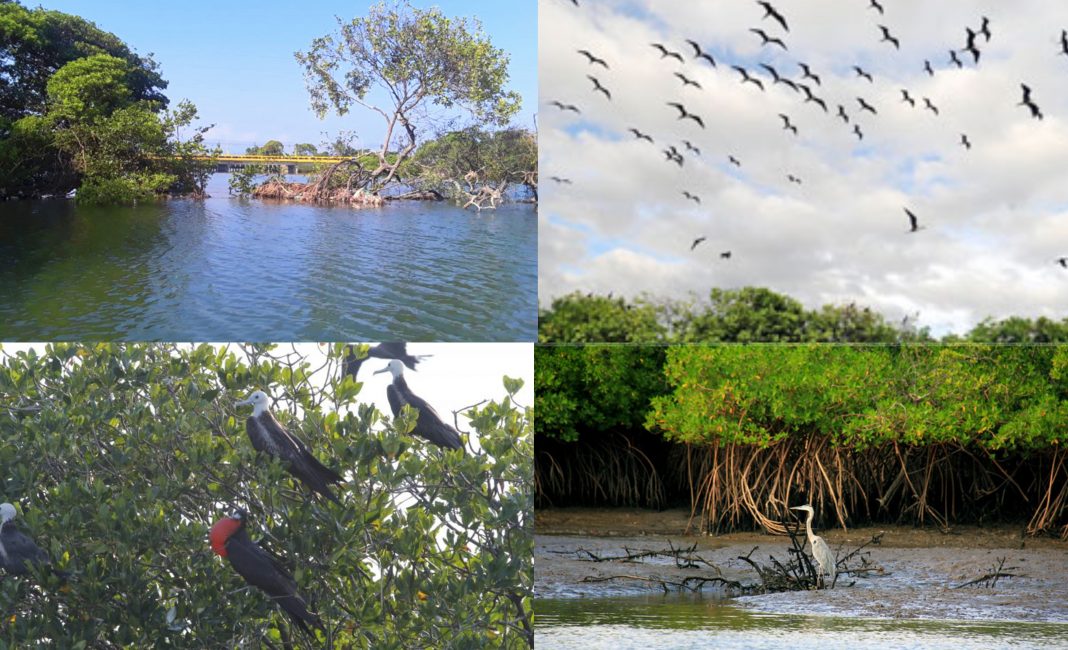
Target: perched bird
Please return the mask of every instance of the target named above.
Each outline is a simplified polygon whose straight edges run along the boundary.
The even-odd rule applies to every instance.
[[[636,138],[641,140],[645,140],[651,143],[655,143],[652,137],[642,132],[637,129],[632,127],[629,130]]]
[[[1033,118],[1041,120],[1043,119],[1043,115],[1037,104],[1033,101],[1031,96],[1032,92],[1030,87],[1025,84],[1021,84],[1023,95],[1023,99],[1018,105],[1022,105],[1027,106],[1030,110]]]
[[[781,39],[774,37],[770,37],[764,30],[757,28],[750,28],[750,32],[757,34],[762,40],[762,45],[766,45],[771,44],[780,46],[784,50],[788,49],[785,43]]]
[[[780,113],[779,116],[784,122],[783,130],[790,130],[795,134],[793,135],[798,135],[798,130],[796,126],[792,124],[788,115]]]
[[[880,14],[884,14],[884,9],[882,5],[876,0],[870,0],[869,8],[873,8],[877,10]]]
[[[867,79],[871,83],[873,83],[873,78],[871,74],[865,71],[859,66],[853,66],[853,70],[855,71],[857,77],[862,77]]]
[[[687,150],[692,151],[696,155],[701,156],[701,152],[699,148],[695,146],[688,140],[682,140],[683,143]]]
[[[801,68],[803,72],[802,79],[811,79],[818,85],[822,85],[820,77],[812,72],[810,68],[807,64],[803,63],[797,63]]]
[[[874,115],[877,115],[877,112],[875,108],[864,100],[863,98],[858,97],[856,98],[860,106],[860,110],[865,112],[865,110],[870,112]]]
[[[916,102],[914,98],[911,97],[907,89],[900,89],[903,96],[903,102],[909,103],[912,107],[916,107]]]
[[[789,32],[790,31],[787,23],[784,17],[768,2],[764,0],[757,0],[757,4],[764,8],[765,13],[762,19],[766,19],[770,17],[777,21],[783,27],[785,31]]]
[[[594,84],[593,91],[596,92],[600,92],[604,94],[609,101],[612,97],[608,89],[605,88],[597,78],[592,75],[587,75],[587,78]]]
[[[679,72],[675,72],[674,75],[682,82],[684,87],[689,86],[693,86],[699,89],[703,88],[700,83],[687,77],[687,76]]]
[[[925,97],[923,99],[925,105],[925,109],[931,110],[937,117],[939,114],[939,109],[933,104],[929,98]]]
[[[949,50],[950,58],[950,62],[954,64],[959,68],[963,68],[963,64],[958,57],[955,50]]]
[[[700,59],[704,59],[714,67],[717,67],[716,62],[712,56],[706,52],[702,50],[700,44],[693,40],[687,38],[686,42],[695,50],[695,58]]]
[[[750,82],[759,87],[761,91],[764,91],[764,87],[762,82],[760,80],[750,76],[748,72],[745,68],[738,66],[732,66],[733,69],[741,74],[743,78],[741,82],[742,83]]]
[[[581,114],[581,110],[577,106],[570,104],[565,104],[557,100],[554,100],[549,103],[558,108],[562,111],[571,111],[577,114]]]
[[[688,112],[686,108],[681,103],[673,102],[669,102],[666,104],[677,109],[680,113],[679,119],[690,119],[697,123],[701,128],[705,128],[705,125],[702,119],[698,115]]]
[[[847,114],[843,105],[839,104],[838,107],[838,111],[837,116],[841,118],[846,125],[850,122],[849,116]]]
[[[15,507],[10,503],[0,503],[0,566],[10,575],[25,575],[30,573],[32,568],[40,566],[51,568],[51,562],[46,552],[39,547],[33,540],[19,530],[13,519],[18,515]],[[67,573],[52,570],[53,573],[62,577],[67,577]]]
[[[904,208],[909,220],[910,226],[909,232],[914,233],[924,228],[924,226],[919,226],[918,219],[914,213],[910,210],[908,208]]]
[[[934,71],[929,60],[925,60],[924,70],[932,77],[934,76]]]
[[[818,579],[822,582],[824,574],[829,574],[832,588],[836,577],[836,559],[828,544],[820,537],[814,534],[811,527],[811,523],[814,516],[814,511],[811,505],[792,507],[791,510],[802,510],[808,513],[806,520],[806,533],[812,553],[818,567],[819,574]]]
[[[410,390],[404,378],[402,364],[396,360],[391,360],[388,365],[374,374],[389,372],[393,378],[391,385],[387,389],[387,398],[394,416],[399,416],[404,406],[407,405],[418,411],[418,416],[412,433],[429,441],[435,445],[449,449],[462,449],[463,445],[458,430],[443,421],[429,404]]]
[[[247,399],[237,402],[235,406],[253,405],[253,414],[246,419],[246,432],[256,451],[270,455],[282,461],[286,466],[287,471],[313,491],[340,505],[340,500],[330,490],[330,484],[340,483],[344,480],[339,474],[323,465],[313,457],[305,444],[289,432],[275,419],[268,406],[268,397],[263,391],[255,390]],[[402,364],[399,360],[393,359],[391,363]]]
[[[900,43],[899,39],[891,35],[887,27],[883,25],[878,25],[878,27],[882,33],[882,37],[879,42],[888,42],[892,44],[896,49],[900,50]]]
[[[323,629],[319,616],[309,611],[307,603],[297,592],[297,583],[289,573],[270,555],[250,539],[245,528],[247,513],[238,509],[231,516],[219,519],[210,530],[209,539],[212,550],[218,555],[227,559],[236,572],[249,584],[261,590],[290,617],[294,624],[307,634],[313,635],[308,626]]]
[[[972,145],[966,134],[961,134],[961,143],[966,149],[970,150],[972,147]]]
[[[974,63],[978,64],[981,53],[975,43],[976,38],[978,34],[970,28],[966,28],[967,37],[966,46],[961,50],[969,52],[973,55]]]
[[[691,193],[688,191],[683,191],[682,194],[684,197],[700,205],[701,201],[700,197]]]
[[[412,355],[407,353],[406,342],[384,342],[369,348],[364,358],[357,358],[353,345],[348,345],[346,349],[347,353],[345,358],[343,376],[347,375],[356,380],[360,368],[365,361],[370,358],[393,359],[399,359],[410,369],[415,370],[418,363],[430,355]],[[571,180],[552,177],[553,181],[571,184]]]
[[[590,51],[583,49],[581,49],[576,51],[586,57],[590,65],[600,65],[606,69],[610,69],[608,64],[605,60],[594,55]]]
[[[705,241],[706,241],[707,237],[703,236],[696,238],[691,245],[691,249],[690,250],[692,251],[700,244]]]
[[[655,48],[661,52],[661,58],[673,58],[677,59],[680,63],[684,63],[684,60],[680,53],[673,51],[668,50],[665,46],[659,43],[654,43],[650,45]]]

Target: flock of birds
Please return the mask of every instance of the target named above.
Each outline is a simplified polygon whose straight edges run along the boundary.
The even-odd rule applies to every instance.
[[[809,103],[843,124],[859,140],[866,138],[860,120],[865,114],[874,120],[881,110],[861,92],[853,93],[856,104],[851,111],[845,103],[837,103],[833,116],[826,96],[819,95],[824,87],[822,77],[804,61],[795,61],[800,73],[793,78],[768,63],[757,64],[762,72],[739,65],[729,65],[730,69],[738,74],[740,83],[767,94],[769,87],[780,86],[800,96],[802,105]],[[963,69],[966,64],[961,55],[970,56],[972,65],[979,66],[984,47],[994,38],[990,18],[979,15],[976,26],[964,26],[964,39],[961,48],[947,48],[948,58],[944,65]],[[763,10],[761,26],[748,29],[760,40],[761,47],[789,52],[788,36],[790,29],[787,17],[768,0],[756,0],[756,5]],[[878,0],[869,0],[868,8],[878,15],[878,42],[900,52],[903,43],[882,20],[886,10]],[[675,144],[665,143],[662,153],[667,163],[683,168],[689,155],[701,156],[700,148],[683,139],[684,150]],[[665,105],[677,114],[677,121],[686,122],[699,129],[706,129],[705,117],[681,101],[667,101]],[[695,64],[718,70],[725,62],[719,61],[695,39],[684,39]],[[664,43],[650,43],[650,54],[674,66],[687,64],[684,53]],[[901,103],[915,109],[922,100],[922,109],[939,118],[943,113],[931,97],[916,97],[906,88],[900,88]],[[1033,119],[1042,120],[1044,115],[1028,83],[1020,83],[1022,98],[1017,106],[1024,107]],[[591,69],[613,70],[610,61],[587,48],[577,50]],[[684,70],[671,69],[669,73],[681,83],[680,90],[703,90],[702,83]],[[587,74],[593,90],[607,101],[612,101],[613,93],[597,75]],[[852,65],[854,79],[874,87],[876,76],[859,65]],[[560,111],[581,115],[583,111],[578,104],[554,99],[548,103]],[[925,229],[914,211],[904,205],[909,234]],[[790,115],[779,113],[783,131],[797,137],[801,131]],[[651,134],[635,126],[627,129],[634,138],[656,146],[658,142]],[[1061,30],[1059,55],[1068,56],[1068,30]],[[699,205],[702,198],[687,188],[680,193],[687,200]],[[969,152],[974,144],[967,134],[961,132],[959,145]],[[936,65],[926,58],[922,70],[932,77],[936,75]],[[733,154],[727,154],[727,164],[742,168],[742,161]],[[789,172],[785,179],[789,184],[802,185],[802,178]],[[690,246],[691,252],[708,239],[705,235],[694,238]],[[549,178],[559,184],[572,185],[571,179],[557,175]],[[1068,257],[1055,260],[1068,270]],[[720,253],[721,259],[730,259],[730,250]],[[569,0],[576,8],[581,6],[578,0]]]
[[[310,635],[312,627],[323,629],[320,617],[309,610],[307,602],[297,591],[297,583],[284,567],[250,538],[246,530],[247,512],[238,508],[231,514],[216,521],[209,533],[209,542],[214,552],[229,561],[234,570],[249,584],[261,590],[286,613],[297,627]],[[234,406],[253,406],[253,411],[246,421],[246,432],[256,451],[281,460],[288,472],[312,492],[337,504],[342,503],[330,488],[344,481],[342,475],[321,463],[304,442],[287,430],[271,413],[267,393],[257,390]],[[423,357],[409,354],[404,343],[383,343],[369,348],[367,357],[358,357],[352,347],[348,348],[343,373],[355,379],[363,362],[370,358],[388,359],[388,365],[375,373],[391,372],[393,378],[386,394],[395,418],[406,404],[419,412],[413,434],[447,450],[464,449],[458,430],[443,420],[429,404],[410,390],[403,376],[404,365],[413,370]],[[3,502],[0,506],[0,567],[10,575],[25,576],[40,566],[66,580],[71,574],[53,569],[47,553],[13,523],[17,512],[12,504]]]

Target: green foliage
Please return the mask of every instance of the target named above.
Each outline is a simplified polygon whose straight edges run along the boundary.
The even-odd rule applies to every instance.
[[[280,156],[284,155],[284,145],[282,142],[275,140],[270,140],[262,146],[253,146],[246,149],[246,154],[252,155],[269,156]]]
[[[1059,322],[1043,317],[1033,320],[1020,317],[1011,317],[1000,321],[986,319],[974,327],[967,335],[967,340],[979,343],[1020,344],[1061,344],[1068,343],[1068,317]]]
[[[125,60],[105,54],[100,54],[72,61],[56,71],[46,84],[49,101],[49,115],[56,120],[65,120],[82,123],[95,121],[129,105],[134,101],[127,80],[133,72]]]
[[[87,176],[78,190],[77,198],[78,204],[95,205],[134,204],[150,201],[173,185],[177,179],[173,176],[163,173],[133,173],[115,177],[103,176]]]
[[[667,328],[658,321],[658,309],[644,302],[629,303],[624,299],[576,293],[554,299],[548,310],[539,310],[539,342],[543,343],[656,342],[666,340]]]
[[[49,575],[0,579],[0,644],[22,645],[29,639],[61,639],[65,647],[258,647],[291,638],[297,647],[519,647],[532,644],[531,414],[506,394],[466,413],[481,453],[444,452],[403,434],[415,423],[411,411],[391,422],[371,406],[355,402],[362,386],[348,378],[320,382],[304,359],[259,345],[240,348],[143,344],[82,346],[59,343],[4,359],[0,374],[0,498],[20,505],[22,528],[47,550],[58,568],[73,574],[68,581]],[[248,588],[227,563],[210,552],[206,533],[213,522],[236,507],[250,511],[250,535],[285,561],[313,609],[323,617],[328,635],[313,642],[294,637],[284,616],[258,590]],[[245,413],[235,411],[232,403],[256,387],[275,395],[274,414],[329,466],[344,470],[343,507],[313,499],[280,465],[254,453],[244,431]],[[344,346],[331,347],[330,376],[336,376]]]
[[[308,143],[299,143],[294,145],[293,152],[295,155],[302,156],[315,156],[320,155],[315,145]]]
[[[228,184],[230,194],[242,197],[247,197],[254,191],[258,184],[256,179],[267,172],[266,168],[261,165],[245,165],[245,166],[231,173]]]
[[[530,131],[516,127],[490,132],[474,125],[464,130],[449,133],[421,145],[402,170],[409,183],[436,190],[443,195],[459,199],[486,186],[502,188],[519,183],[536,191],[537,149],[536,136]]]

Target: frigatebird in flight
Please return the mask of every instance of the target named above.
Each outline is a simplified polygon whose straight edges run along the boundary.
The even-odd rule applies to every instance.
[[[858,137],[858,140],[863,140],[864,136],[859,124],[854,124],[854,128],[853,130],[854,134]]]
[[[762,82],[760,80],[750,76],[748,72],[745,68],[738,66],[732,66],[733,69],[741,74],[743,78],[741,83],[749,82],[754,84],[764,91],[764,87]]]
[[[796,126],[792,124],[788,115],[780,113],[779,116],[783,121],[784,123],[783,129],[792,131],[796,137],[798,134],[798,130]]]
[[[705,241],[706,241],[707,237],[703,236],[696,238],[691,245],[691,249],[690,250],[692,251],[700,244]]]
[[[869,8],[875,8],[881,15],[884,14],[884,9],[882,5],[876,0],[870,0]]]
[[[909,233],[914,233],[924,228],[924,226],[920,226],[918,220],[916,216],[912,211],[907,208],[903,208],[909,218],[910,228]]]
[[[344,366],[343,376],[347,375],[356,380],[360,368],[365,361],[370,358],[393,359],[399,359],[410,369],[415,370],[418,363],[429,355],[411,355],[407,351],[405,342],[384,342],[369,348],[364,358],[357,358],[353,345],[348,345]]]
[[[681,168],[684,164],[684,158],[677,150],[674,145],[671,145],[669,149],[663,151],[667,161],[674,162]]]
[[[787,177],[789,182],[799,185],[803,184],[802,183],[801,179],[791,174],[790,173]]]
[[[972,148],[972,144],[966,134],[961,134],[961,143],[965,148],[969,150]]]
[[[253,446],[258,452],[265,453],[282,461],[286,466],[287,471],[314,492],[339,504],[342,502],[331,492],[330,485],[343,482],[343,478],[336,472],[326,467],[315,458],[303,442],[283,427],[270,412],[266,393],[256,389],[247,399],[237,402],[235,406],[253,405],[253,413],[246,420],[246,432]],[[402,364],[400,360],[394,359],[390,363]]]
[[[587,75],[587,78],[593,83],[594,87],[592,90],[595,92],[600,92],[604,94],[608,100],[611,100],[611,94],[608,89],[603,86],[597,78],[592,75]]]
[[[652,137],[640,131],[636,128],[631,127],[629,130],[637,139],[649,141],[647,142],[651,143],[655,143]]]
[[[700,59],[704,59],[710,63],[714,67],[718,67],[713,57],[702,49],[699,43],[690,39],[685,40],[695,51],[695,58]]]
[[[768,2],[764,0],[757,0],[757,4],[764,8],[765,13],[762,19],[766,19],[770,17],[775,20],[788,32],[790,31],[787,22],[780,12],[779,12]]]
[[[1061,39],[1060,37],[1061,51],[1058,55],[1064,55],[1068,56],[1068,30],[1062,29]]]
[[[1068,257],[1060,257],[1055,261],[1059,264],[1064,268],[1068,269]]]
[[[682,195],[687,199],[692,201],[699,205],[702,203],[700,197],[687,191],[682,191]]]
[[[684,87],[689,86],[693,86],[699,89],[703,88],[700,83],[687,77],[683,74],[679,72],[675,72],[674,75],[682,82]]]
[[[974,63],[978,64],[981,53],[975,43],[976,38],[978,34],[970,28],[966,28],[967,37],[966,46],[961,50],[969,52],[973,55]]]
[[[661,59],[666,58],[673,58],[677,59],[680,63],[684,63],[684,60],[680,53],[668,50],[665,46],[659,43],[652,43],[651,46],[657,49],[661,52]]]
[[[690,119],[697,123],[701,128],[705,128],[705,125],[702,119],[696,114],[688,112],[684,106],[680,103],[674,102],[669,102],[666,104],[673,107],[680,111],[679,120],[686,119]]]
[[[565,104],[557,100],[554,100],[549,103],[558,108],[562,111],[571,111],[577,114],[581,114],[581,110],[577,106],[570,104]]]
[[[720,253],[720,258],[723,259],[727,259],[727,260],[731,259],[732,255],[731,251],[725,251]]]
[[[61,577],[68,577],[67,573],[51,569],[51,561],[46,552],[42,549],[29,537],[20,531],[14,521],[17,514],[15,507],[10,503],[1,503],[0,508],[0,568],[12,575],[28,575],[35,567],[45,567],[50,569],[52,573]]]
[[[687,150],[694,152],[696,155],[700,156],[701,152],[699,148],[695,146],[688,140],[682,140],[683,143]]]
[[[870,112],[874,115],[877,115],[877,111],[873,106],[869,104],[861,97],[856,98],[860,106],[860,110],[862,111],[866,110]]]
[[[550,176],[550,180],[559,184],[564,184],[569,185],[573,184],[571,180],[567,178],[563,178],[558,176]]]
[[[926,109],[931,110],[937,117],[939,114],[939,109],[933,104],[929,98],[925,97],[923,99]]]
[[[762,40],[762,45],[774,44],[779,46],[784,50],[788,50],[787,46],[781,39],[774,37],[770,37],[764,30],[757,28],[750,28],[750,32],[757,34]]]
[[[814,95],[808,86],[801,84],[800,86],[806,95],[805,103],[812,102],[818,105],[826,112],[828,112],[828,108],[824,100]]]
[[[934,71],[929,60],[925,60],[924,68],[927,73],[932,77],[935,75]]]
[[[448,449],[462,449],[463,445],[459,432],[452,426],[443,421],[434,409],[423,399],[413,393],[408,386],[404,378],[402,364],[396,360],[391,360],[385,368],[378,370],[375,374],[390,372],[394,380],[387,389],[387,397],[394,417],[398,417],[406,405],[419,412],[412,434],[421,437],[438,446]]]
[[[729,155],[728,158],[729,162],[739,168],[742,166],[740,161],[732,155]]]
[[[862,77],[867,79],[871,83],[873,83],[873,79],[872,75],[863,70],[861,67],[854,65],[853,69],[855,72],[857,77]]]
[[[810,68],[807,64],[798,62],[798,64],[801,68],[803,72],[802,79],[811,79],[818,85],[822,85],[820,77],[812,72]]]
[[[983,16],[981,26],[979,31],[984,35],[986,42],[989,42],[992,36],[989,25],[990,22],[988,17]]]
[[[878,25],[878,27],[882,33],[882,37],[879,42],[888,42],[892,44],[896,49],[900,50],[900,43],[899,39],[895,37],[891,34],[886,26],[882,25]]]
[[[289,573],[270,555],[250,539],[245,528],[247,513],[238,509],[230,516],[219,519],[212,527],[209,536],[211,548],[217,555],[228,559],[235,571],[249,584],[261,590],[288,615],[295,625],[308,635],[313,635],[308,626],[323,629],[319,616],[309,611],[307,603],[297,592],[297,583]]]
[[[605,60],[594,55],[590,51],[583,49],[577,50],[577,52],[581,54],[587,58],[590,65],[601,65],[606,69],[610,69],[609,66]]]
[[[847,114],[843,105],[839,104],[838,107],[838,111],[837,116],[841,118],[844,123],[848,124],[850,120]]]
[[[915,99],[911,97],[907,89],[900,89],[903,96],[903,102],[906,102],[910,104],[910,106],[915,107],[916,103]]]
[[[1020,83],[1023,93],[1023,99],[1018,105],[1022,105],[1027,106],[1030,110],[1033,118],[1041,120],[1043,119],[1043,115],[1037,104],[1034,103],[1031,97],[1031,88],[1025,84]]]
[[[958,57],[955,50],[950,50],[950,62],[956,65],[959,69],[963,68],[963,64]]]

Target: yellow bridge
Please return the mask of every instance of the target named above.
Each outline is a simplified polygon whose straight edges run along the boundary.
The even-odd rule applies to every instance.
[[[283,164],[324,163],[332,164],[351,159],[351,157],[286,155],[276,156],[255,155],[247,154],[222,154],[213,159],[220,163],[247,164]],[[211,160],[212,156],[190,156],[195,160]]]

